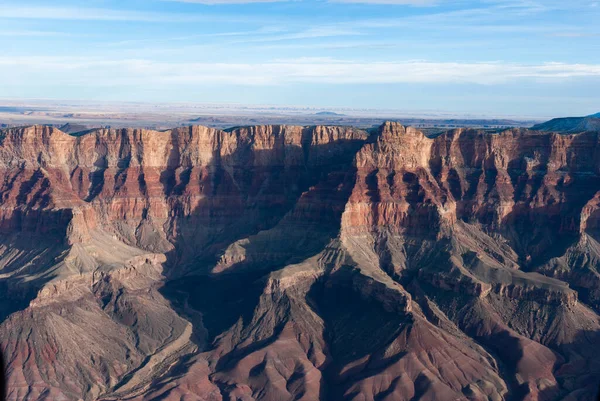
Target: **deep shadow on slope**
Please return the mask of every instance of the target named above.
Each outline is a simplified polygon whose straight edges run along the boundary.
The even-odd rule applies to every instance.
[[[189,269],[195,274],[206,274],[214,266],[227,246],[237,241],[275,227],[296,204],[305,191],[328,177],[331,172],[352,170],[353,157],[365,141],[359,140],[338,140],[328,144],[311,146],[312,128],[304,128],[302,135],[302,146],[285,145],[284,159],[291,158],[303,160],[302,164],[286,166],[282,163],[274,165],[262,165],[261,160],[276,159],[282,150],[276,147],[268,150],[251,150],[249,144],[240,145],[232,155],[221,157],[218,150],[214,153],[212,165],[208,165],[197,183],[204,198],[187,216],[179,196],[190,183],[189,168],[184,168],[179,174],[180,185],[174,186],[176,170],[183,167],[172,163],[161,175],[161,181],[174,215],[170,225],[178,228],[175,236],[169,239],[175,246],[174,250],[168,253],[165,273],[169,278]],[[327,163],[317,164],[327,154]]]
[[[51,267],[61,262],[64,258],[68,249],[67,239],[67,230],[73,214],[70,210],[33,210],[28,213],[17,209],[13,215],[10,222],[4,222],[0,232],[0,259],[3,263],[1,272],[10,276],[0,279],[0,323],[13,313],[27,308],[32,300],[36,298],[39,290],[54,277],[51,271]],[[39,279],[25,280],[31,275],[40,275]]]
[[[361,274],[346,266],[326,276],[315,283],[307,294],[306,300],[314,312],[324,321],[324,338],[328,348],[330,360],[323,371],[321,401],[335,401],[354,398],[358,393],[348,393],[349,389],[359,381],[382,373],[405,356],[405,351],[391,356],[385,356],[385,348],[405,330],[409,331],[413,320],[409,315],[386,309],[381,302],[359,293],[353,286],[353,275]],[[363,363],[359,363],[354,368],[344,369],[369,356],[362,369],[360,367]],[[384,390],[376,396],[375,400],[382,400],[387,396]],[[395,380],[389,386],[388,392],[392,392],[395,385]]]
[[[4,401],[6,398],[7,391],[6,386],[6,372],[5,367],[4,358],[1,352],[0,353],[0,401]]]
[[[345,364],[371,354],[385,346],[402,330],[402,326],[411,322],[407,316],[394,312],[386,311],[380,302],[371,299],[365,298],[352,289],[351,272],[343,269],[334,273],[329,277],[316,282],[307,295],[307,301],[325,323],[325,337],[330,347],[331,354],[336,364]],[[373,332],[373,327],[377,327],[377,336]]]
[[[264,270],[239,274],[230,274],[217,277],[207,275],[203,276],[192,276],[168,282],[161,291],[162,295],[171,302],[174,307],[190,319],[196,331],[203,328],[207,330],[207,343],[210,344],[219,335],[231,327],[240,319],[246,323],[250,321],[263,289],[260,279],[266,274]],[[186,307],[201,313],[201,318],[195,317],[186,312]],[[197,339],[199,334],[195,334]]]
[[[352,164],[355,154],[365,141],[359,140],[341,140],[325,145],[310,145],[311,129],[304,129],[302,146],[287,150],[302,155],[303,165],[289,167],[281,166],[254,167],[246,165],[235,166],[231,174],[222,167],[241,157],[259,160],[271,155],[275,150],[259,150],[251,154],[244,148],[212,168],[213,174],[207,196],[189,216],[176,216],[176,225],[181,228],[173,241],[175,248],[168,256],[165,275],[172,278],[182,270],[188,272],[185,276],[168,281],[161,290],[162,295],[169,300],[175,309],[192,321],[196,332],[206,330],[207,338],[201,349],[211,344],[213,340],[241,319],[244,325],[249,323],[259,302],[267,275],[288,265],[308,258],[320,252],[339,231],[342,211],[350,195],[356,172]],[[228,247],[241,239],[247,239],[244,246],[248,259],[230,264],[224,272],[211,272]],[[220,199],[232,204],[220,215],[212,209]],[[322,157],[330,157],[326,163],[318,162]]]
[[[552,348],[566,358],[563,364],[556,367],[555,375],[562,390],[560,397],[566,401],[593,400],[594,398],[600,400],[600,349],[598,346],[600,343],[600,333],[595,331],[580,331],[570,343],[564,344]],[[540,392],[540,397],[552,394],[552,389]],[[584,360],[585,366],[580,365]]]

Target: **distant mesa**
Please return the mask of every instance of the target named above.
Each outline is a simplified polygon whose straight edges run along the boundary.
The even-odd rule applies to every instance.
[[[77,134],[89,130],[89,127],[85,125],[79,124],[69,123],[67,123],[59,127],[60,131],[70,134]]]
[[[344,114],[336,113],[337,112],[325,111],[321,111],[323,112],[318,112],[314,115],[323,116],[345,116]]]
[[[206,124],[225,123],[225,120],[222,119],[218,117],[208,116],[201,116],[196,118],[188,120],[192,123]]]
[[[600,131],[600,112],[586,117],[570,117],[553,119],[547,122],[536,125],[532,127],[533,130],[549,132],[570,133],[568,134],[595,131]]]

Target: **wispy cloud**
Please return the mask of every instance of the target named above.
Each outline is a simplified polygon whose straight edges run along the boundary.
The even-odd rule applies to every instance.
[[[65,7],[43,6],[26,6],[2,5],[0,8],[0,16],[4,19],[38,19],[61,20],[94,20],[117,21],[129,21],[133,20],[150,22],[159,19],[161,16],[153,13],[94,8],[79,8]]]
[[[129,46],[141,44],[150,44],[155,45],[164,43],[181,42],[193,42],[197,40],[204,40],[205,45],[210,40],[218,39],[220,41],[215,43],[227,45],[255,43],[261,43],[310,39],[352,36],[359,36],[364,34],[359,31],[333,26],[310,27],[306,29],[296,30],[292,31],[284,28],[276,27],[263,27],[255,30],[243,31],[233,31],[206,33],[193,35],[180,36],[157,39],[136,39],[107,43],[103,45],[108,47],[123,46]]]
[[[581,38],[587,38],[600,37],[600,33],[594,32],[586,32],[588,33],[580,32],[552,32],[554,33],[549,33],[548,37],[549,36],[551,37],[566,38],[570,39]]]
[[[177,2],[186,3],[192,3],[208,5],[214,5],[235,4],[239,4],[262,3],[267,3],[287,1],[288,0],[162,0],[165,1]]]
[[[86,21],[110,21],[117,22],[121,21],[134,22],[153,22],[157,23],[162,22],[192,22],[207,21],[214,22],[223,21],[232,22],[253,20],[249,17],[240,15],[208,14],[191,14],[172,12],[158,12],[103,8],[99,8],[56,6],[30,6],[8,5],[0,5],[0,19],[26,19],[57,20]]]
[[[65,32],[48,31],[28,30],[8,30],[0,31],[0,37],[50,37],[67,36],[71,36],[69,33]]]
[[[9,58],[0,58],[1,80],[12,82],[20,77],[29,79],[37,74],[44,74],[45,78],[71,85],[98,86],[109,85],[133,85],[180,84],[191,85],[214,84],[253,85],[280,85],[300,83],[357,84],[428,83],[464,83],[490,85],[523,80],[537,80],[556,81],[586,77],[600,77],[600,65],[555,63],[526,64],[495,62],[469,63],[419,61],[379,62],[362,62],[321,58],[304,58],[288,60],[278,60],[262,63],[184,63],[143,60],[94,60],[74,58],[34,57]]]
[[[338,3],[353,3],[376,4],[399,5],[422,6],[432,6],[438,4],[439,0],[329,0],[329,2]],[[284,2],[289,0],[162,0],[166,1],[188,3],[195,3],[209,5],[234,4],[265,3],[274,2]]]
[[[426,7],[438,5],[441,2],[437,0],[329,0],[330,2],[337,3],[355,3],[368,4],[391,5],[407,5],[411,6]]]
[[[482,3],[492,5],[496,7],[506,9],[521,10],[529,13],[554,11],[561,10],[573,11],[580,10],[589,10],[597,7],[598,3],[588,0],[572,0],[568,1],[558,0],[483,0]]]
[[[290,40],[296,40],[334,37],[349,36],[359,36],[364,34],[357,30],[356,30],[332,26],[324,26],[320,27],[313,27],[295,32],[291,32],[287,33],[254,37],[230,42],[235,43],[272,42]]]

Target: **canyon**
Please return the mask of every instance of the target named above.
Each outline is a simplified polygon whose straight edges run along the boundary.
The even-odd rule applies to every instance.
[[[42,125],[0,130],[0,346],[6,365],[7,399],[12,401],[57,400],[304,401],[497,400],[594,400],[598,393],[600,374],[600,132],[562,133],[515,128],[493,132],[469,128],[455,129],[433,136],[392,121],[371,130],[337,126],[251,126],[224,130],[200,126],[180,127],[162,131],[142,129],[93,129],[76,136]]]

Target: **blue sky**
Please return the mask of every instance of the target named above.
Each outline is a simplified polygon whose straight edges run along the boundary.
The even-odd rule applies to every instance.
[[[0,98],[38,98],[124,101],[261,104],[389,109],[411,112],[426,110],[478,115],[531,116],[586,115],[600,110],[600,1],[588,0],[297,0],[281,1],[247,0],[170,0],[0,1]]]

